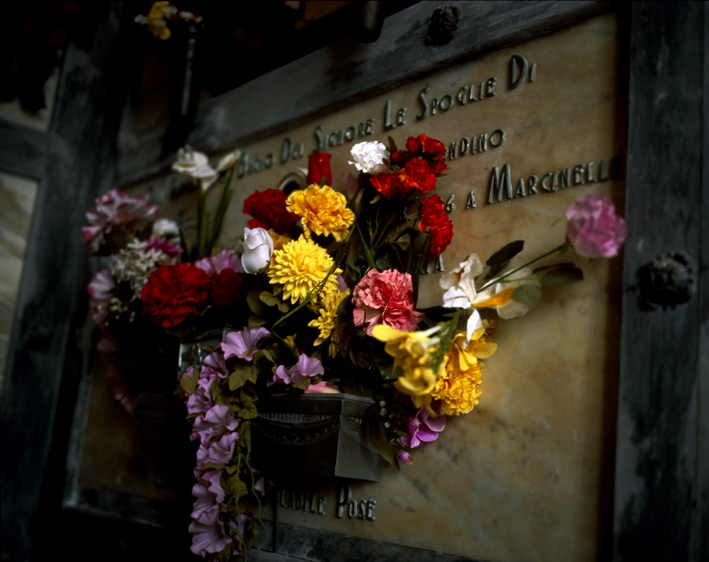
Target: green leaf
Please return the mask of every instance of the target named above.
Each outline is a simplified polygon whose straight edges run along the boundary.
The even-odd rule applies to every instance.
[[[286,313],[289,309],[289,306],[287,302],[280,298],[266,291],[264,291],[259,294],[260,301],[270,307],[276,306],[280,312]]]
[[[300,389],[304,391],[307,390],[310,385],[310,379],[306,379],[305,381],[298,383],[292,383],[291,386],[295,388]]]
[[[511,298],[516,301],[526,305],[532,308],[538,304],[540,300],[542,292],[541,288],[533,285],[523,285],[516,288],[511,294]]]
[[[260,289],[251,289],[247,294],[246,301],[250,309],[255,315],[259,316],[263,316],[266,311],[263,302],[259,299],[260,293]]]
[[[232,391],[236,390],[244,385],[248,381],[255,383],[257,379],[257,372],[252,365],[243,364],[239,364],[230,375],[228,380],[229,388]]]
[[[241,407],[238,411],[236,417],[244,419],[253,419],[257,417],[258,413],[256,406],[256,401],[253,396],[252,396],[242,388],[239,395],[239,403]]]
[[[181,388],[189,395],[193,394],[197,388],[197,376],[185,376],[181,378],[180,383]]]
[[[509,243],[499,250],[490,256],[486,262],[486,265],[490,267],[494,267],[504,262],[508,262],[515,256],[523,250],[524,244],[524,240],[518,240]]]
[[[542,277],[542,285],[549,286],[562,285],[583,280],[583,272],[578,267],[560,267],[551,270]]]
[[[548,265],[542,266],[537,267],[533,269],[533,273],[538,273],[542,271],[546,271],[551,269],[555,269],[561,267],[575,267],[574,263],[567,262],[562,263],[556,263]]]
[[[512,258],[522,251],[524,246],[524,240],[519,240],[509,243],[489,257],[485,264],[490,269],[483,279],[487,280],[493,278],[509,264]]]
[[[363,420],[363,425],[365,433],[367,437],[375,449],[386,462],[393,467],[398,469],[399,465],[396,456],[396,449],[392,446],[387,437],[377,411],[377,407],[372,405]]]

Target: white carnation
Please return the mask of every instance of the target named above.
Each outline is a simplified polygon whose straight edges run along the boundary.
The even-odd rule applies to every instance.
[[[389,171],[387,166],[383,160],[389,159],[389,151],[383,143],[376,141],[362,142],[353,146],[351,150],[351,155],[354,160],[348,162],[361,171],[373,175]]]

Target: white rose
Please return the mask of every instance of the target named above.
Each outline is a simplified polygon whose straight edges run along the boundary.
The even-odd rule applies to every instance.
[[[244,271],[249,274],[255,274],[264,271],[270,263],[272,254],[274,250],[273,240],[267,230],[260,228],[250,229],[245,227],[244,234],[244,240],[239,244],[241,253],[241,260]]]
[[[374,175],[384,172],[390,171],[384,161],[389,158],[389,152],[383,143],[376,141],[362,142],[354,145],[351,150],[351,154],[354,161],[347,162],[353,165],[359,170]]]

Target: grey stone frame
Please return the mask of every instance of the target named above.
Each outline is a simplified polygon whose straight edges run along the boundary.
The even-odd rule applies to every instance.
[[[386,20],[380,40],[369,46],[345,39],[207,102],[201,107],[189,141],[198,149],[212,153],[250,142],[456,63],[558,29],[607,10],[619,10],[626,40],[629,83],[626,216],[630,234],[624,250],[621,355],[617,425],[614,505],[608,512],[600,559],[619,561],[652,560],[709,561],[709,250],[709,190],[709,4],[644,2],[420,2]],[[0,122],[0,170],[41,180],[30,236],[1,397],[2,443],[2,560],[190,560],[185,516],[175,507],[76,487],[75,472],[85,406],[92,331],[87,312],[88,257],[79,232],[84,213],[97,193],[166,171],[173,156],[161,150],[161,129],[132,139],[119,129],[126,88],[121,79],[121,3],[115,3],[108,21],[101,23],[91,52],[72,45],[66,55],[50,130],[47,134]],[[462,558],[281,525],[279,552],[253,552],[249,559],[264,561],[414,560],[451,561]],[[637,271],[660,255],[679,252],[687,254],[694,278],[691,300],[675,308],[645,310],[638,297]],[[457,5],[462,19],[453,41],[443,46],[425,46],[424,39],[432,10],[443,5]]]

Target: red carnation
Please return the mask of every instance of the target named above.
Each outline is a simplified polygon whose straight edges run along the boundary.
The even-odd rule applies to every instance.
[[[242,277],[231,269],[227,268],[218,273],[214,278],[211,294],[211,301],[215,306],[224,307],[231,305],[237,296],[239,288],[242,282]]]
[[[421,217],[418,228],[422,231],[429,229],[431,239],[429,247],[429,255],[434,256],[438,256],[445,250],[452,240],[453,234],[452,222],[445,212],[445,208],[442,200],[439,195],[435,194],[422,200],[421,205]]]
[[[419,159],[415,159],[409,161],[401,172],[399,172],[399,177],[402,181],[404,187],[404,191],[408,192],[413,189],[419,190],[425,194],[436,188],[436,177],[431,166],[426,161]]]
[[[370,180],[371,185],[378,191],[387,198],[390,198],[400,193],[401,182],[397,173],[382,173],[371,177]]]
[[[258,222],[258,226],[268,229],[272,229],[281,234],[287,233],[300,217],[286,210],[286,204],[287,196],[284,192],[277,189],[267,189],[263,191],[256,191],[245,199],[243,208],[243,212],[253,217]],[[251,220],[248,225],[251,226]]]
[[[141,292],[141,299],[143,306],[143,314],[150,317],[161,324],[163,328],[171,328],[180,324],[191,315],[199,315],[208,303],[211,282],[209,276],[202,270],[192,264],[176,264],[159,267],[150,274]]]

